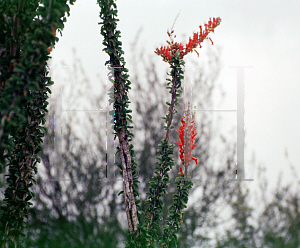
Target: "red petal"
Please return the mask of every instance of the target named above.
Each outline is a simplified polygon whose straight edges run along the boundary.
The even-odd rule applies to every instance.
[[[196,163],[197,165],[198,163],[198,159],[197,159],[193,157],[192,158]]]
[[[183,47],[182,43],[180,43],[179,48],[180,51],[183,51]]]
[[[184,156],[181,152],[180,154],[180,158],[183,163],[184,161]]]

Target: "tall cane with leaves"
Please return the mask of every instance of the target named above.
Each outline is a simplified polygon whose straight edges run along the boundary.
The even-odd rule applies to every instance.
[[[4,172],[5,166],[9,166],[6,182],[5,196],[4,203],[1,207],[0,226],[0,247],[16,247],[25,236],[23,232],[26,225],[25,218],[28,218],[28,211],[34,194],[30,189],[35,182],[34,175],[37,171],[37,163],[41,161],[37,154],[42,150],[42,139],[47,129],[40,124],[45,124],[45,115],[47,111],[47,103],[48,93],[52,93],[48,86],[53,84],[50,77],[46,77],[48,72],[46,67],[49,56],[49,47],[53,46],[58,39],[55,35],[56,29],[62,30],[66,19],[65,14],[68,13],[69,7],[66,0],[45,0],[41,1],[33,0],[29,1],[23,0],[2,0],[0,4],[0,53],[1,57],[0,64],[0,172]],[[73,0],[68,3],[73,4]]]

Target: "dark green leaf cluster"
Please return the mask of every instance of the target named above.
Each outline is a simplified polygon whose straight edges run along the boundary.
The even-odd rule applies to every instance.
[[[192,188],[193,184],[189,175],[182,175],[176,179],[174,183],[177,184],[176,191],[174,195],[173,193],[173,202],[172,206],[168,207],[169,212],[169,216],[166,221],[167,225],[167,226],[164,227],[164,231],[162,241],[160,241],[160,244],[166,244],[162,247],[177,247],[177,237],[175,233],[180,231],[181,227],[180,222],[181,221],[180,214],[184,215],[183,214],[181,210],[187,207],[186,205],[188,201],[188,197],[189,191]]]
[[[170,171],[174,165],[174,159],[169,156],[175,153],[173,152],[174,144],[168,145],[168,141],[164,140],[159,144],[160,149],[157,150],[160,156],[161,157],[157,157],[158,160],[155,172],[155,176],[152,177],[153,181],[150,181],[150,186],[149,193],[145,193],[149,196],[145,203],[149,205],[149,206],[146,212],[148,216],[145,216],[145,226],[149,227],[148,232],[151,237],[150,243],[153,244],[155,240],[158,240],[157,232],[156,228],[160,228],[159,224],[159,220],[162,220],[162,216],[161,216],[163,204],[162,200],[160,199],[163,195],[167,193],[166,188],[167,190],[169,179],[168,171]]]
[[[36,164],[41,161],[37,154],[42,150],[42,143],[46,128],[39,126],[45,124],[45,114],[47,110],[47,92],[51,93],[50,87],[53,83],[47,75],[47,60],[50,58],[48,48],[53,46],[58,39],[54,34],[55,29],[63,29],[66,20],[65,14],[69,9],[66,0],[60,0],[54,1],[50,0],[38,1],[15,0],[9,1],[4,0],[0,2],[1,30],[0,51],[1,55],[0,66],[0,109],[1,113],[0,132],[0,169],[2,173],[8,161],[9,170],[7,176],[7,187],[5,191],[5,204],[1,206],[2,214],[0,218],[0,236],[3,245],[9,241],[15,245],[25,237],[23,230],[25,224],[23,219],[28,217],[28,207],[33,204],[28,201],[35,195],[29,188],[35,183],[33,172],[37,173]]]
[[[1,39],[0,48],[1,56],[0,66],[2,67],[0,78],[1,85],[0,90],[1,95],[0,102],[1,117],[0,126],[0,169],[2,173],[6,165],[5,158],[9,157],[15,146],[9,136],[16,136],[17,130],[22,128],[22,124],[26,123],[26,117],[22,107],[33,101],[32,93],[36,92],[39,86],[37,79],[40,69],[45,66],[46,61],[50,58],[47,48],[52,46],[59,39],[53,36],[53,28],[61,30],[64,26],[63,22],[67,20],[64,17],[65,13],[69,8],[65,0],[55,1],[48,0],[42,1],[28,1],[22,0],[6,1],[1,1],[0,16],[4,19],[1,23]],[[7,150],[7,154],[3,156],[5,150]]]

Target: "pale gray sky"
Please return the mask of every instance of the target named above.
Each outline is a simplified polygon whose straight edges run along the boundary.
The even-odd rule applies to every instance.
[[[227,97],[224,103],[216,108],[229,109],[236,109],[236,70],[227,68],[231,66],[252,66],[252,69],[245,69],[245,116],[246,134],[245,139],[246,145],[245,156],[246,176],[256,179],[257,168],[248,168],[253,152],[255,152],[257,161],[267,167],[267,180],[274,187],[279,173],[284,172],[286,182],[294,180],[286,170],[289,162],[285,159],[284,151],[287,147],[290,162],[294,164],[300,177],[300,169],[299,162],[300,133],[298,125],[300,118],[299,107],[300,83],[300,33],[297,27],[300,20],[299,14],[300,2],[290,0],[286,1],[270,0],[266,1],[248,0],[239,1],[227,0],[220,1],[212,0],[208,1],[194,0],[187,1],[179,0],[154,0],[150,1],[132,0],[117,1],[119,22],[118,27],[121,32],[125,61],[129,61],[131,44],[138,30],[142,27],[140,41],[145,49],[145,54],[154,54],[158,63],[163,66],[161,58],[153,53],[156,47],[166,44],[167,37],[166,30],[171,27],[176,16],[180,12],[174,28],[177,35],[176,40],[186,43],[189,36],[212,17],[221,17],[222,21],[220,26],[216,28],[215,33],[210,36],[216,46],[221,48],[220,58],[222,63],[222,71],[217,81],[227,93]],[[102,42],[103,38],[100,33],[99,5],[93,0],[77,0],[74,6],[71,6],[70,16],[66,24],[63,34],[52,53],[52,62],[53,68],[60,65],[60,61],[64,61],[67,66],[72,66],[72,48],[76,49],[77,54],[81,59],[93,85],[97,88],[97,74],[101,74],[101,68],[108,59],[108,55],[102,51]],[[207,42],[199,51],[203,56],[211,43]],[[54,89],[59,89],[63,82],[54,79],[55,83]],[[127,63],[126,65],[130,73],[131,65]],[[198,57],[194,53],[187,56]],[[229,126],[237,125],[234,121]],[[258,184],[257,180],[251,184]]]

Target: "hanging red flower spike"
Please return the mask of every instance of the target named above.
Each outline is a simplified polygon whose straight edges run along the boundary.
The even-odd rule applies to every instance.
[[[181,118],[182,125],[179,126],[179,130],[178,130],[180,141],[179,139],[176,143],[179,145],[180,149],[180,153],[179,155],[182,163],[185,167],[185,173],[187,173],[187,168],[191,161],[194,160],[198,165],[198,159],[195,158],[191,156],[191,151],[195,148],[197,144],[194,144],[196,134],[195,132],[196,130],[194,126],[194,120],[190,122],[189,121],[190,112],[189,108],[190,102],[188,105],[188,110],[186,111],[186,115]],[[181,165],[180,168],[180,172],[183,174]],[[185,116],[186,117],[186,121],[184,121]],[[194,117],[195,119],[195,114]]]

